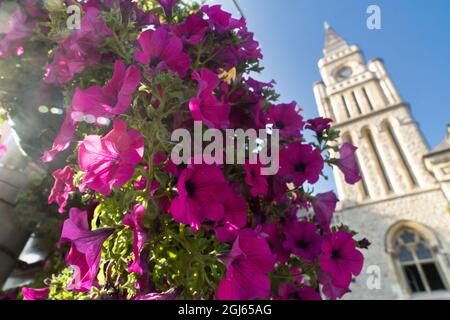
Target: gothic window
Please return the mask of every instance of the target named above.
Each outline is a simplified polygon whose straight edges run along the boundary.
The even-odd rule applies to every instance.
[[[369,147],[369,151],[372,156],[372,159],[376,160],[375,161],[376,167],[381,177],[384,186],[387,192],[392,192],[393,188],[387,173],[384,163],[382,159],[372,134],[370,130],[369,129],[365,129],[363,133],[365,137]]]
[[[350,119],[351,115],[350,114],[349,107],[346,100],[345,96],[342,95],[341,98],[343,106],[347,116],[347,119]]]
[[[413,229],[405,228],[400,230],[394,240],[393,255],[399,267],[402,276],[410,293],[423,293],[443,290],[447,289],[445,282],[440,270],[439,264],[431,247],[424,237]]]
[[[401,161],[403,167],[409,181],[412,186],[417,186],[418,184],[415,176],[413,173],[401,146],[394,131],[392,126],[389,122],[385,122],[383,125],[385,130],[387,133],[392,149],[395,150],[398,156]]]
[[[368,94],[368,90],[367,92],[366,88],[363,87],[362,89],[367,102],[369,106],[370,110],[374,110],[374,108],[370,98]]]
[[[357,98],[356,94],[353,90],[352,93],[352,97],[359,114],[362,114],[362,112],[361,108],[359,104],[359,102]]]

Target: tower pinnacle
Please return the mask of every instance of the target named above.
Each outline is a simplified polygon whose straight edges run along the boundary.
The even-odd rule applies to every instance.
[[[340,36],[336,33],[332,27],[325,21],[324,23],[325,41],[323,52],[325,56],[330,54],[335,51],[343,47],[344,47],[348,46],[347,42]]]

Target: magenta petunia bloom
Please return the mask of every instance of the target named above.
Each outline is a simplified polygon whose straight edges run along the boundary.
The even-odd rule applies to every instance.
[[[324,161],[321,155],[320,149],[314,149],[311,145],[298,142],[292,142],[280,151],[280,166],[279,175],[289,182],[293,181],[298,187],[306,181],[311,184],[315,183],[319,180],[320,174],[324,167]]]
[[[190,45],[196,45],[200,43],[208,29],[208,23],[201,17],[195,13],[188,16],[185,21],[172,27],[173,32],[186,43]]]
[[[324,240],[322,244],[322,254],[320,258],[320,265],[323,271],[331,276],[333,284],[342,288],[348,287],[351,281],[352,275],[356,276],[359,275],[362,269],[364,259],[362,253],[356,249],[356,243],[351,233],[344,231],[338,231],[340,232],[333,233],[326,238]]]
[[[359,149],[349,143],[345,143],[341,146],[340,150],[340,159],[335,159],[331,162],[340,169],[344,175],[346,182],[350,184],[355,184],[363,178],[360,175],[358,165],[356,159],[356,150]]]
[[[51,150],[45,151],[41,159],[44,163],[52,162],[57,154],[69,148],[71,142],[76,130],[77,125],[75,121],[71,117],[71,111],[67,109],[66,117],[61,127],[60,131],[58,135],[54,140]]]
[[[139,69],[133,65],[127,68],[121,60],[116,60],[114,66],[114,73],[112,79],[106,83],[104,87],[94,86],[90,87],[85,90],[76,89],[72,102],[72,118],[79,121],[86,119],[91,122],[101,125],[105,124],[105,119],[109,119],[114,115],[119,115],[125,113],[130,106],[132,100],[132,96],[140,82],[141,76]]]
[[[171,17],[173,9],[175,6],[180,0],[157,0],[159,3],[163,8],[164,12],[167,17]]]
[[[238,234],[239,230],[245,227],[247,223],[247,213],[248,205],[245,199],[234,192],[224,204],[225,214],[222,223],[214,228],[217,239],[222,242],[233,242],[236,238]]]
[[[261,170],[263,166],[259,163],[255,164],[245,164],[244,166],[246,174],[245,182],[250,188],[250,194],[254,197],[259,196],[257,195],[266,196],[268,193],[268,189],[269,185],[268,184],[267,177],[261,175]]]
[[[33,288],[22,288],[23,301],[24,300],[46,300],[51,289],[47,288],[35,289]]]
[[[45,152],[41,160],[46,163],[53,161],[56,155],[69,147],[79,122],[84,121],[102,126],[108,124],[108,120],[112,117],[126,112],[131,104],[132,96],[140,82],[141,77],[139,69],[133,65],[126,69],[124,64],[121,60],[116,60],[112,79],[102,88],[99,86],[93,86],[83,90],[76,88],[72,99],[72,105],[66,112],[66,118],[57,137],[54,142],[51,150]]]
[[[128,268],[128,272],[135,272],[140,274],[144,274],[144,270],[140,264],[141,262],[140,255],[141,257],[141,250],[148,238],[148,234],[144,227],[142,219],[145,213],[145,209],[142,205],[138,204],[133,207],[131,214],[127,214],[123,220],[123,224],[133,229],[133,238],[134,236],[133,245],[133,249],[134,257],[133,264]]]
[[[222,10],[220,5],[215,5],[211,6],[205,5],[200,10],[208,16],[210,25],[219,33],[223,33],[231,30],[243,27],[245,24],[245,19],[238,20],[234,18],[233,19],[231,14]]]
[[[88,291],[97,283],[96,279],[99,267],[103,243],[113,234],[114,230],[109,228],[95,230],[91,231],[89,227],[88,219],[86,211],[82,211],[76,208],[72,208],[69,213],[69,218],[64,221],[60,243],[71,242],[71,248],[66,258],[66,262],[73,267],[74,271],[73,280],[67,289],[78,291]]]
[[[261,94],[265,89],[269,89],[273,88],[276,83],[273,79],[272,81],[267,83],[258,81],[256,80],[251,77],[249,77],[245,82],[253,91],[253,92],[257,94]]]
[[[163,152],[159,152],[155,154],[154,159],[154,164],[158,166],[160,166],[161,170],[170,174],[175,177],[179,176],[180,172],[180,170],[176,164],[171,160],[170,156],[167,155]]]
[[[241,43],[241,47],[239,51],[239,55],[242,59],[253,60],[258,60],[263,58],[260,46],[258,41],[254,40],[254,33],[248,31],[245,23],[238,32],[238,34],[242,39]]]
[[[216,129],[225,129],[229,127],[230,105],[219,101],[213,93],[214,89],[218,87],[220,83],[219,77],[213,72],[203,67],[200,74],[195,71],[191,77],[199,83],[199,88],[197,96],[189,101],[189,108],[194,120],[204,122],[208,127]]]
[[[261,237],[253,230],[249,229],[245,229],[240,231],[237,238],[234,243],[229,257],[226,262],[227,270],[225,277],[221,281],[218,287],[217,298],[220,300],[243,300],[264,299],[269,297],[270,293],[270,282],[267,274],[273,270],[275,262],[275,258],[272,254],[267,241]]]
[[[123,223],[133,229],[133,237],[134,235],[133,246],[134,259],[133,263],[128,270],[128,272],[133,272],[143,274],[144,270],[141,265],[141,259],[140,259],[142,247],[143,247],[148,238],[148,234],[143,225],[142,219],[145,212],[145,208],[141,205],[134,205],[132,212],[124,217]]]
[[[116,60],[114,67],[114,73],[112,79],[104,86],[102,91],[103,95],[103,101],[106,111],[113,113],[111,114],[119,115],[125,113],[130,106],[132,100],[132,96],[134,93],[141,80],[141,74],[139,70],[136,66],[132,65],[130,67],[126,68],[125,64],[120,60]]]
[[[277,224],[271,223],[273,224],[266,224],[262,226],[262,232],[267,235],[266,239],[270,247],[272,252],[276,256],[276,261],[283,265],[289,260],[290,252],[283,247],[284,234],[281,227]]]
[[[332,121],[332,120],[328,118],[318,117],[319,118],[309,119],[307,122],[306,129],[312,130],[318,134],[322,133],[326,130],[330,128]]]
[[[80,143],[78,161],[80,168],[85,172],[79,190],[83,190],[87,187],[92,189],[106,196],[109,195],[114,187],[120,187],[131,179],[135,171],[135,167],[142,159],[144,152],[144,139],[140,133],[136,130],[127,131],[127,127],[125,122],[115,118],[113,128],[106,136],[102,137],[96,135],[88,136]]]
[[[16,10],[9,18],[6,25],[0,25],[0,58],[7,58],[13,55],[19,56],[23,54],[23,46],[26,39],[30,36],[32,32],[34,27],[32,23],[27,22],[27,17],[25,13],[18,7]]]
[[[75,75],[82,72],[87,67],[97,65],[100,61],[101,55],[98,49],[105,38],[111,36],[112,32],[108,27],[105,21],[100,18],[100,12],[97,8],[89,7],[80,22],[80,28],[74,32],[63,41],[57,49],[51,63],[46,68],[46,73],[44,79],[47,83],[65,84],[71,81]]]
[[[45,67],[44,82],[51,84],[65,84],[71,81],[75,76],[77,74],[81,73],[87,67],[96,65],[100,62],[101,56],[95,47],[80,48],[78,41],[78,39],[73,39],[69,37],[69,38],[65,40],[55,52],[52,62]]]
[[[317,232],[316,226],[312,223],[308,222],[303,222],[293,221],[284,226],[284,232],[286,239],[283,243],[283,247],[302,259],[303,260],[309,263],[313,263],[321,251],[322,238]]]
[[[74,171],[70,166],[67,166],[62,169],[56,170],[52,175],[55,180],[51,193],[48,199],[48,204],[56,203],[59,207],[59,213],[64,213],[69,197],[69,193],[75,191],[75,187],[73,183]]]
[[[334,192],[331,191],[326,193],[317,194],[313,200],[311,201],[313,209],[315,213],[315,219],[319,224],[324,231],[329,231],[332,218],[336,208],[337,202],[339,201],[337,197]]]
[[[273,125],[273,129],[277,129],[280,130],[280,136],[287,138],[294,137],[301,137],[301,131],[305,124],[302,116],[297,112],[296,107],[296,102],[292,102],[291,104],[285,104],[273,105],[268,109],[266,119],[267,124]]]
[[[193,231],[197,231],[204,220],[219,222],[224,218],[225,210],[224,206],[230,195],[229,187],[220,168],[214,165],[208,165],[202,164],[200,165],[192,165],[183,171],[178,180],[178,196],[172,200],[169,211],[177,222],[190,225]]]
[[[275,299],[284,300],[322,300],[320,295],[313,287],[309,286],[305,286],[299,287],[293,284],[289,283],[285,283],[280,286],[279,291],[279,296]]]
[[[147,30],[142,33],[139,38],[138,41],[142,50],[135,53],[135,59],[142,64],[149,65],[150,71],[170,71],[177,74],[182,78],[184,77],[191,66],[191,60],[187,54],[183,50],[183,44],[181,39],[175,35],[171,35],[165,27],[160,27],[155,30]]]
[[[110,112],[106,111],[104,105],[102,105],[102,88],[95,86],[82,90],[76,87],[72,100],[72,106],[66,110],[66,116],[59,133],[54,141],[51,150],[45,151],[41,159],[45,163],[52,162],[57,154],[68,149],[74,136],[79,122],[86,121],[100,125],[105,125],[101,119],[107,119],[112,116]]]
[[[323,294],[331,300],[335,300],[340,298],[350,291],[349,288],[350,282],[341,287],[340,287],[333,283],[333,278],[328,274],[323,274],[318,277],[319,282],[322,286],[322,290]]]

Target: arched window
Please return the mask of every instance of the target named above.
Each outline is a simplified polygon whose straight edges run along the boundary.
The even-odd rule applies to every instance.
[[[406,155],[405,156],[404,151],[398,139],[390,122],[386,120],[383,124],[383,127],[386,132],[388,137],[388,141],[390,144],[393,150],[397,155],[401,161],[401,165],[411,186],[418,186],[417,180],[411,168]]]
[[[375,161],[376,169],[380,176],[384,186],[386,192],[389,193],[393,191],[393,188],[390,180],[383,160],[373,137],[372,133],[368,127],[363,130],[363,135],[365,138],[368,145],[372,160]]]
[[[445,279],[434,249],[430,243],[423,234],[419,233],[416,229],[408,227],[402,227],[395,232],[395,236],[392,237],[391,252],[395,263],[398,268],[399,274],[402,278],[407,290],[412,294],[421,293],[429,293],[448,289]]]

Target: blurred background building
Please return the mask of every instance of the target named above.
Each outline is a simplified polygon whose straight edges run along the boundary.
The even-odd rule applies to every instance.
[[[360,48],[355,45],[350,45],[329,26],[325,23],[325,45],[322,58],[318,64],[322,80],[314,85],[314,93],[320,115],[334,119],[334,128],[341,131],[341,142],[349,142],[358,146],[357,160],[363,180],[354,186],[346,184],[341,173],[336,170],[334,174],[341,205],[337,213],[337,218],[346,223],[372,242],[370,249],[365,251],[366,259],[362,275],[355,280],[351,287],[352,291],[348,299],[450,299],[450,267],[449,263],[450,239],[450,126],[447,137],[433,151],[428,148],[416,122],[412,118],[408,104],[403,100],[386,70],[381,59],[366,61]]]
[[[0,124],[0,143],[6,146],[7,150],[6,154],[0,158],[0,289],[6,290],[18,287],[27,283],[33,280],[36,273],[42,270],[42,261],[46,255],[38,248],[36,238],[31,233],[32,228],[20,218],[15,210],[20,192],[29,186],[30,182],[29,175],[39,169],[24,153],[19,146],[18,139],[11,127],[10,123],[6,121]]]

